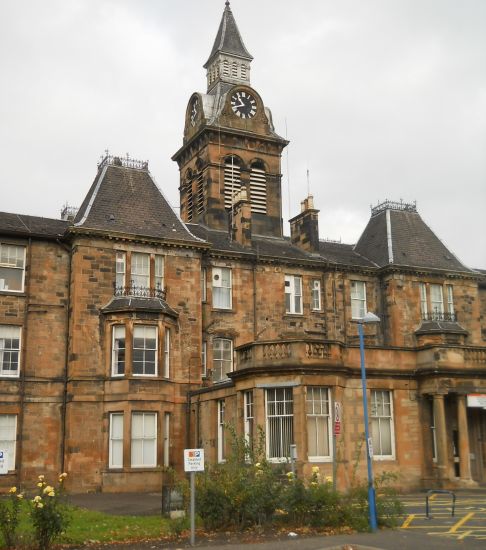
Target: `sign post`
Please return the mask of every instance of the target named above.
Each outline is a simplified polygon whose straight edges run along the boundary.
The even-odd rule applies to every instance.
[[[341,426],[342,406],[341,402],[336,401],[334,404],[334,415],[333,438],[333,489],[336,490],[337,486],[337,437],[341,432]]]
[[[190,541],[191,546],[195,546],[195,472],[204,471],[204,449],[184,449],[184,471],[190,473],[190,526],[191,530]]]

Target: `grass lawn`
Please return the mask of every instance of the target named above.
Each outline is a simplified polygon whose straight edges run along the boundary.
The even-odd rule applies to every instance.
[[[66,544],[82,544],[86,542],[97,542],[134,541],[143,539],[171,537],[176,534],[176,528],[182,524],[157,516],[116,516],[74,507],[69,507],[71,521],[64,535],[56,542]],[[23,503],[20,525],[18,530],[19,542],[26,545],[33,540],[33,531],[29,519],[27,506]],[[5,548],[2,538],[2,548]]]

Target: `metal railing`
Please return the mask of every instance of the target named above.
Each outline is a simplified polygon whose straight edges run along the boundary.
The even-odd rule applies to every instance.
[[[114,286],[114,297],[126,297],[149,298],[157,298],[165,300],[166,298],[166,289],[155,288],[135,285],[131,285],[127,286]]]
[[[432,321],[453,322],[457,322],[457,316],[455,313],[435,311],[435,312],[424,314],[426,313],[422,313],[422,320],[427,321]]]

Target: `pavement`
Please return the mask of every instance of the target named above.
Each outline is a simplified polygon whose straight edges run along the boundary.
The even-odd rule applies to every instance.
[[[419,493],[402,497],[407,511],[399,528],[392,530],[381,530],[375,533],[360,533],[348,535],[316,536],[285,536],[263,542],[251,543],[238,540],[238,536],[232,536],[229,545],[224,537],[212,540],[207,538],[196,540],[196,546],[201,549],[237,550],[251,546],[259,550],[411,550],[486,549],[486,489],[458,491],[454,515],[452,515],[452,503],[450,495],[435,495],[431,497],[429,519],[425,514],[425,493]],[[156,515],[161,513],[161,493],[141,493],[119,494],[99,493],[91,494],[70,495],[69,499],[73,505],[117,515]],[[112,545],[119,550],[146,550],[167,549],[174,550],[190,547],[188,539],[170,543],[151,540],[152,541]],[[111,546],[104,545],[99,547],[105,550]],[[96,546],[91,546],[92,550],[97,550]]]

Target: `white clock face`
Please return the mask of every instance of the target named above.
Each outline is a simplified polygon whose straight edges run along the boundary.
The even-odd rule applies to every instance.
[[[254,117],[257,111],[256,101],[254,97],[249,93],[244,91],[237,91],[231,95],[231,107],[236,116],[245,119]]]
[[[193,101],[192,100],[190,115],[190,122],[192,126],[195,126],[196,120],[196,119],[198,112],[199,102],[197,97],[195,97]]]

